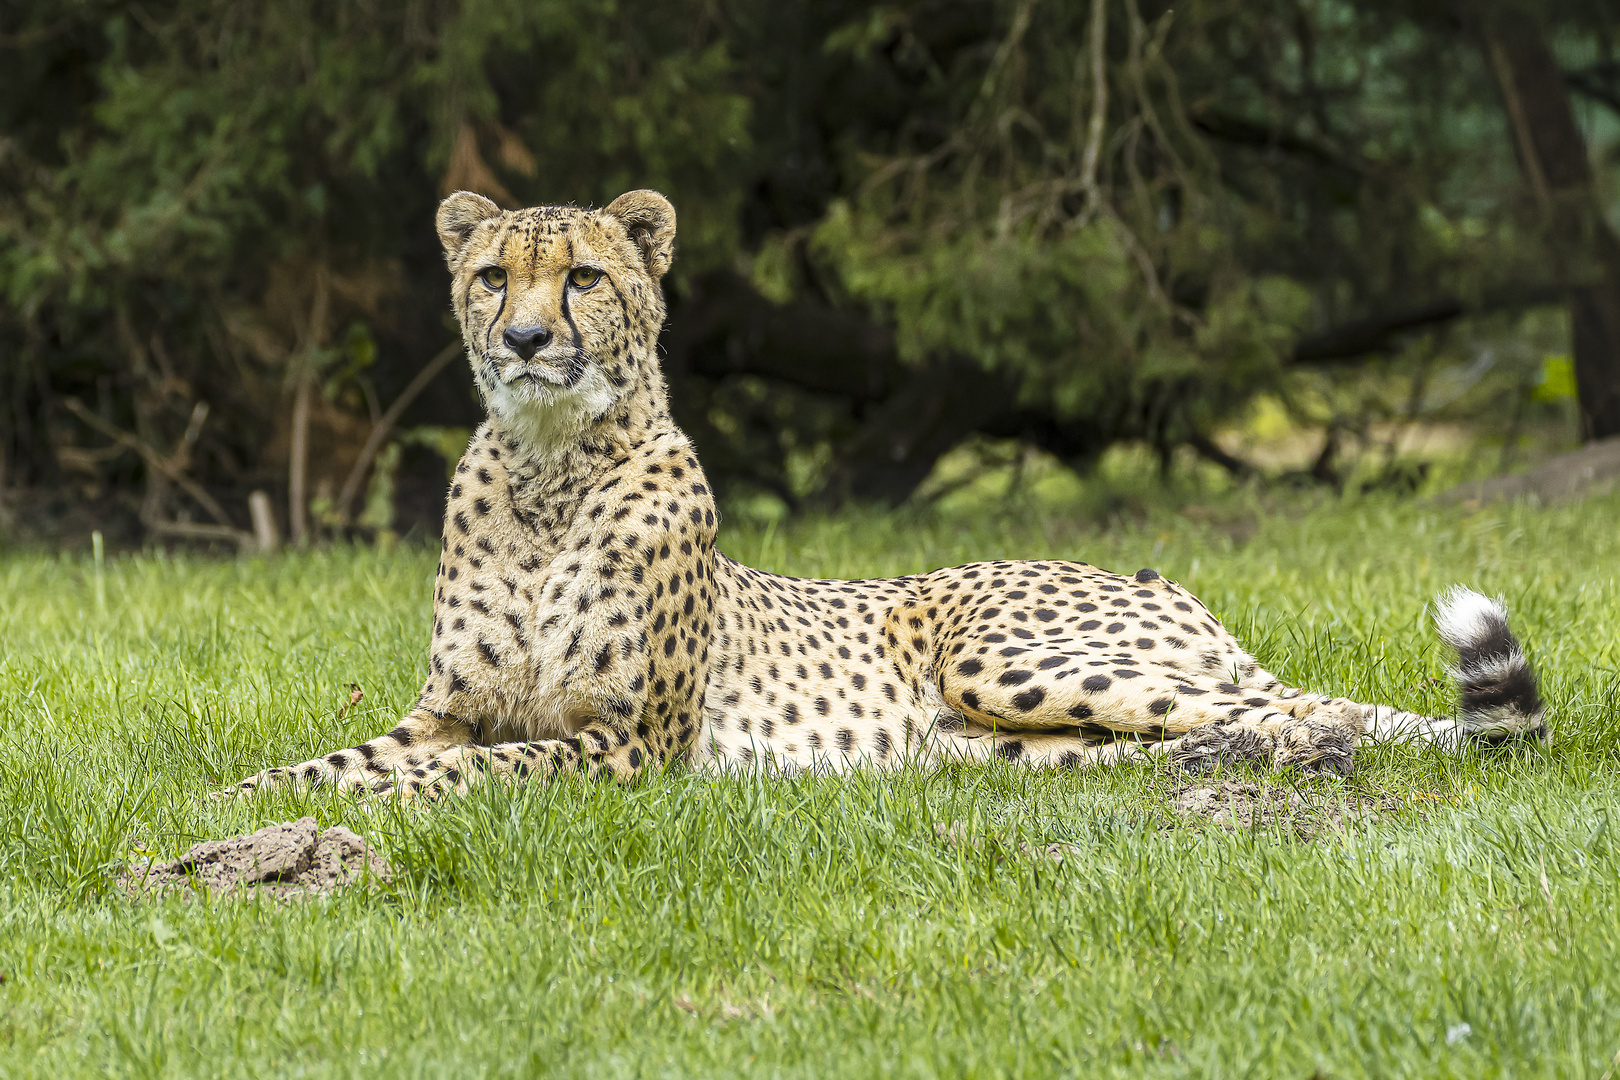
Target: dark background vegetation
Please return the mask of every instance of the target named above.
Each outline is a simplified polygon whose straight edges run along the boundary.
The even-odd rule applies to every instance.
[[[1610,0],[1164,0],[932,0],[893,4],[806,0],[460,0],[69,0],[9,3],[0,10],[0,525],[49,537],[89,520],[119,541],[250,542],[250,493],[264,491],[281,528],[305,539],[437,528],[445,461],[481,414],[455,343],[431,213],[445,192],[468,187],[509,206],[561,201],[600,205],[630,187],[662,189],[681,213],[664,353],[677,411],[724,497],[790,507],[908,500],[962,445],[1031,447],[1083,473],[1114,445],[1146,447],[1166,471],[1195,455],[1236,477],[1270,473],[1221,437],[1266,401],[1317,440],[1297,479],[1342,486],[1342,447],[1392,418],[1459,418],[1508,440],[1565,396],[1571,437],[1620,436],[1620,8]]]

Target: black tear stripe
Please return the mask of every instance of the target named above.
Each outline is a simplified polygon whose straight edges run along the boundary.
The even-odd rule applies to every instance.
[[[572,335],[572,343],[576,356],[583,355],[582,342],[582,336],[572,317],[569,301],[569,288],[565,283],[561,303],[561,312],[565,321],[569,327]]]

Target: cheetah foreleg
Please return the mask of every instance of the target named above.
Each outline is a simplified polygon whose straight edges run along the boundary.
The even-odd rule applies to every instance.
[[[268,769],[247,778],[227,790],[216,793],[216,797],[246,797],[274,787],[302,785],[325,791],[375,791],[379,784],[390,785],[394,776],[401,776],[453,748],[471,741],[471,727],[457,719],[419,710],[406,717],[392,731],[357,746],[291,766]]]
[[[451,748],[412,769],[373,783],[370,787],[380,797],[394,796],[403,800],[434,799],[447,794],[466,794],[474,785],[489,779],[518,783],[534,780],[548,781],[562,774],[578,773],[590,779],[631,780],[656,759],[642,741],[604,724],[587,724],[577,736],[564,739],[500,743],[490,746],[461,745]]]

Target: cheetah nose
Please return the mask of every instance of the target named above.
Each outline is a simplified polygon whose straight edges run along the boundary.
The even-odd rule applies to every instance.
[[[532,359],[536,352],[550,341],[552,333],[544,327],[536,325],[508,328],[503,335],[503,341],[525,361]]]

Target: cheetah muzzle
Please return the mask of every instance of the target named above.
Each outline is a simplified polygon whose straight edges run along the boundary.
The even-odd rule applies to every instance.
[[[1065,560],[978,563],[889,580],[802,580],[742,567],[715,549],[715,500],[689,440],[671,418],[655,348],[666,312],[659,284],[672,259],[676,211],[659,193],[633,190],[602,209],[540,207],[508,212],[467,191],[447,197],[436,216],[467,356],[488,412],[457,466],[446,509],[426,679],[416,703],[394,729],[359,746],[242,780],[239,793],[286,781],[405,796],[462,790],[490,776],[516,780],[568,772],[621,779],[678,759],[702,769],[841,769],[998,758],[1038,766],[1099,765],[1164,754],[1187,769],[1230,763],[1349,772],[1356,743],[1369,739],[1427,740],[1449,748],[1545,735],[1535,679],[1498,603],[1459,588],[1438,606],[1440,632],[1457,651],[1462,707],[1458,718],[1435,718],[1292,690],[1260,667],[1195,596],[1149,569],[1127,577]]]

